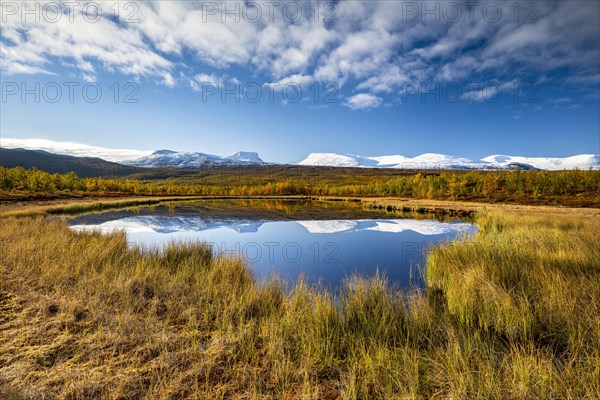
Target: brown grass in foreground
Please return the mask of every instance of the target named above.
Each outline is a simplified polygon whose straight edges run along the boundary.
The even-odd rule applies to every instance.
[[[141,398],[256,399],[427,399],[484,399],[600,398],[600,258],[599,219],[563,215],[529,216],[497,212],[478,216],[481,231],[470,242],[455,242],[433,250],[428,267],[429,290],[400,296],[387,289],[384,279],[354,280],[338,300],[300,284],[289,294],[275,280],[259,286],[241,261],[217,257],[203,244],[172,245],[162,253],[149,254],[128,248],[124,234],[103,235],[71,232],[65,223],[44,217],[1,218],[0,238],[0,398],[133,399]]]

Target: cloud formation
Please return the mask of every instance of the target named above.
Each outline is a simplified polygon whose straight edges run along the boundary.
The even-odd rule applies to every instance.
[[[361,93],[349,97],[345,103],[346,106],[354,110],[375,108],[380,106],[382,103],[382,99],[379,97],[372,94],[365,93]]]
[[[350,93],[344,104],[353,109],[381,106],[382,97],[394,101],[407,85],[420,85],[432,82],[498,82],[501,86],[521,80],[557,80],[559,84],[597,87],[600,70],[599,25],[600,3],[593,1],[544,1],[522,2],[494,1],[379,1],[301,2],[288,0],[276,2],[159,1],[155,2],[80,2],[80,6],[69,8],[68,3],[37,2],[38,12],[24,13],[25,2],[2,2],[1,59],[2,74],[61,74],[65,65],[76,71],[82,79],[92,80],[100,70],[151,80],[167,86],[183,85],[197,89],[199,80],[209,78],[218,83],[231,67],[242,68],[265,83],[292,82],[302,85],[318,82],[334,82]],[[101,17],[95,9],[101,5]]]

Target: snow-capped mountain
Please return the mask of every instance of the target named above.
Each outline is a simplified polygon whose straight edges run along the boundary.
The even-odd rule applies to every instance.
[[[235,162],[242,163],[263,164],[264,162],[258,155],[258,153],[254,152],[246,152],[240,151],[230,156],[224,157],[225,160],[233,161]]]
[[[501,155],[494,155],[483,158],[481,161],[488,162],[495,165],[506,166],[517,164],[529,165],[538,169],[547,170],[581,169],[600,169],[600,155],[585,154],[562,158],[534,157],[511,156]]]
[[[230,156],[225,157],[209,154],[197,152],[179,152],[168,150],[158,150],[148,155],[132,160],[123,161],[122,164],[140,167],[163,167],[186,168],[199,168],[208,165],[245,165],[264,164],[264,161],[254,152],[238,152]]]
[[[368,157],[358,155],[330,153],[312,153],[295,165],[316,166],[421,169],[453,169],[508,170],[512,169],[531,170],[539,170],[600,169],[600,154],[583,154],[565,158],[547,157],[533,157],[502,155],[493,155],[477,160],[436,153],[427,153],[414,157],[395,155]],[[193,169],[209,165],[238,166],[268,164],[254,152],[238,152],[226,157],[200,152],[180,152],[168,150],[147,151],[105,148],[70,142],[57,142],[44,139],[15,139],[1,137],[0,147],[11,149],[21,148],[29,150],[43,150],[52,154],[67,155],[75,157],[96,157],[125,165],[139,167],[164,167]]]
[[[600,169],[600,155],[586,154],[563,158],[531,157],[496,155],[489,156],[477,161],[465,158],[433,153],[427,153],[412,158],[399,155],[368,157],[356,155],[344,155],[332,153],[311,153],[303,160],[297,165],[347,167],[382,168],[417,169],[481,169],[485,170],[506,169],[553,170],[576,169]]]

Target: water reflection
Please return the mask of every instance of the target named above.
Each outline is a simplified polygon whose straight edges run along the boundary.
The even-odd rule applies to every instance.
[[[216,252],[242,257],[248,262],[257,278],[265,278],[276,272],[285,282],[293,284],[302,274],[309,283],[337,288],[348,275],[355,274],[371,277],[377,270],[386,274],[391,283],[403,287],[423,284],[418,270],[424,263],[427,246],[455,238],[460,235],[473,233],[476,229],[474,225],[460,221],[447,222],[431,219],[421,220],[389,217],[381,214],[354,214],[372,217],[356,219],[346,218],[334,219],[338,215],[348,216],[347,212],[338,210],[332,213],[319,212],[299,207],[291,214],[285,209],[285,215],[260,214],[256,212],[248,214],[239,202],[234,208],[209,207],[205,204],[191,204],[173,208],[148,207],[132,211],[121,211],[77,217],[70,221],[71,228],[79,231],[96,230],[107,233],[117,230],[125,230],[130,244],[146,247],[161,246],[172,241],[200,240],[211,243]],[[308,219],[289,220],[298,213]],[[271,210],[280,211],[275,204]]]

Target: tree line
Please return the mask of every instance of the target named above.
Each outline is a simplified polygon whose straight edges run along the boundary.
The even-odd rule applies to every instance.
[[[191,180],[183,182],[171,179],[146,181],[122,178],[80,178],[73,172],[65,174],[52,174],[35,169],[13,168],[0,167],[0,190],[6,192],[37,193],[56,193],[75,192],[95,194],[117,193],[155,195],[231,195],[254,196],[285,195],[362,196],[396,196],[429,199],[474,200],[500,201],[515,199],[569,198],[585,200],[600,206],[600,170],[531,171],[484,171],[424,173],[385,179],[374,178],[371,182],[357,184],[339,183],[297,178],[250,185],[243,175],[208,184]]]

